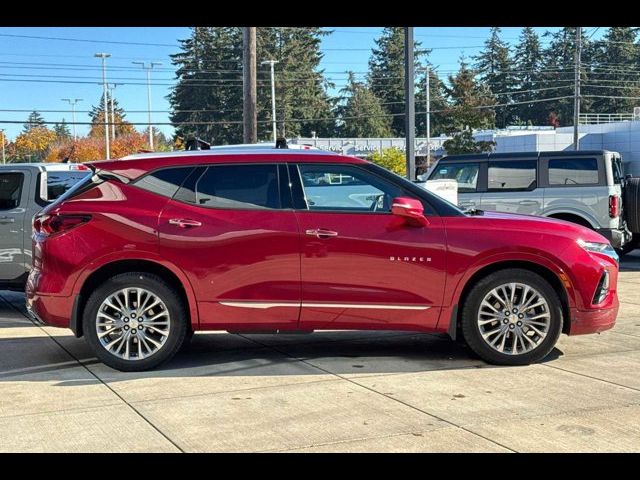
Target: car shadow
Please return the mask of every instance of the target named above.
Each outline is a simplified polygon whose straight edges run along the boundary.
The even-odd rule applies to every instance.
[[[24,335],[11,336],[11,329],[15,327],[36,327],[28,318],[21,317],[20,296],[7,299],[2,291],[4,301],[0,301],[0,382],[6,382],[19,377],[23,381],[57,381],[56,386],[79,385],[95,382],[94,376],[108,383],[139,378],[235,376],[339,375],[360,374],[373,375],[481,368],[500,368],[484,362],[461,341],[453,341],[445,334],[393,331],[320,331],[309,334],[233,334],[221,332],[197,332],[189,345],[168,362],[152,370],[144,372],[119,372],[104,365],[95,357],[84,339],[75,338],[69,331],[59,330],[52,336],[39,329]],[[82,365],[93,374],[84,381],[74,378],[67,380],[71,370]],[[563,353],[556,348],[542,362],[553,361]],[[8,329],[7,336],[1,335],[4,329]]]

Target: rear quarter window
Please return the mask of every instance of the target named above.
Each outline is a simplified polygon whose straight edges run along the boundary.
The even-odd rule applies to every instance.
[[[561,185],[565,186],[576,185],[595,185],[599,183],[598,162],[596,158],[565,158],[563,159],[550,159],[548,165],[549,185]]]
[[[52,202],[56,200],[74,186],[78,182],[91,174],[90,171],[85,170],[83,171],[47,171],[47,200]]]

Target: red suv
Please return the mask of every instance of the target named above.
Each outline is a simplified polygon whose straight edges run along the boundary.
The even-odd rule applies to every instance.
[[[95,172],[37,215],[33,223],[33,267],[27,283],[28,308],[35,318],[53,326],[71,328],[77,337],[84,336],[101,361],[120,370],[148,370],[173,356],[196,330],[226,330],[232,332],[280,332],[331,329],[384,329],[442,332],[463,338],[478,355],[490,363],[517,365],[539,361],[551,351],[560,334],[596,333],[613,327],[617,313],[617,255],[603,236],[575,224],[546,218],[477,211],[466,212],[389,171],[361,159],[317,151],[220,151],[150,154],[90,165]]]

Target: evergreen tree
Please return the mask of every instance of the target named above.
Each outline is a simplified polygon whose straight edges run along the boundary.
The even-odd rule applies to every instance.
[[[108,110],[107,121],[109,124],[109,130],[113,129],[113,124],[115,124],[115,133],[116,137],[130,134],[135,132],[133,125],[126,121],[124,109],[119,106],[117,99],[113,98],[113,111],[112,108],[112,98],[108,93],[107,98]],[[93,106],[89,114],[91,125],[89,136],[91,137],[104,138],[104,96],[101,96],[97,106]]]
[[[495,124],[495,111],[491,108],[485,108],[495,103],[495,99],[486,85],[477,83],[476,72],[468,67],[467,63],[461,58],[459,71],[454,75],[449,77],[449,87],[445,87],[450,103],[449,116],[453,130],[460,131],[468,128],[473,129],[480,129],[493,128]]]
[[[561,126],[573,126],[574,102],[573,96],[574,90],[576,40],[576,27],[565,27],[557,32],[547,32],[544,36],[551,36],[551,44],[543,51],[544,63],[544,71],[542,75],[543,83],[552,89],[544,92],[546,98],[563,97],[569,97],[543,103],[542,115],[549,118],[552,112]],[[582,29],[582,46],[581,63],[585,66],[591,65],[593,56],[593,48]],[[581,112],[586,113],[590,111],[591,100],[584,96],[581,102]],[[588,79],[588,68],[584,67],[581,71],[581,81],[584,85]],[[586,95],[586,89],[581,95]]]
[[[323,56],[320,48],[322,38],[331,33],[316,27],[258,27],[257,32],[257,57],[263,59],[272,59],[279,62],[275,65],[276,115],[279,135],[290,137],[300,136],[309,137],[313,131],[319,136],[331,136],[335,131],[336,126],[332,110],[333,104],[326,91],[330,85],[324,78],[323,71],[318,69]],[[270,68],[265,63],[258,77],[258,89],[259,119],[258,130],[259,138],[272,139],[271,96]]]
[[[41,114],[35,110],[30,113],[26,122],[23,127],[23,133],[27,133],[32,129],[38,127],[45,127],[45,121]]]
[[[379,38],[375,40],[376,46],[369,61],[369,69],[368,82],[372,92],[379,98],[384,108],[390,114],[393,136],[405,136],[405,122],[404,115],[405,111],[404,58],[404,27],[386,27]],[[421,58],[429,51],[419,48],[419,43],[415,41],[414,58],[417,66],[421,64]]]
[[[191,134],[213,144],[242,143],[242,33],[239,27],[193,27],[189,38],[180,41],[182,51],[172,56],[172,63],[177,67],[176,74],[178,82],[169,96],[172,111],[171,120],[176,127],[176,136],[185,138]]]
[[[490,37],[485,43],[484,49],[479,55],[475,57],[476,62],[475,67],[480,79],[496,97],[497,103],[502,104],[509,103],[512,99],[512,93],[515,89],[515,79],[512,70],[512,62],[510,55],[509,47],[500,37],[501,29],[498,27],[492,27],[490,33]],[[513,122],[514,116],[514,107],[499,107],[496,112],[496,126],[499,128],[504,128]]]
[[[390,124],[390,118],[386,115],[378,99],[365,84],[356,80],[353,72],[349,72],[348,84],[340,91],[344,95],[341,98],[345,103],[337,108],[339,119],[342,123],[339,134],[345,137],[387,137],[391,136]]]
[[[463,130],[454,134],[451,139],[448,140],[443,143],[443,147],[448,155],[475,153],[491,152],[495,146],[495,142],[491,141],[475,141],[471,129],[463,129]]]
[[[526,102],[544,98],[546,91],[538,91],[545,86],[541,77],[544,60],[539,37],[532,27],[525,27],[522,31],[518,43],[515,48],[513,61],[514,67],[514,78],[520,94],[514,96],[515,102]],[[547,125],[548,114],[545,110],[544,102],[534,102],[514,105],[515,119],[516,123],[538,125]]]
[[[596,43],[594,55],[594,64],[592,70],[592,76],[598,81],[592,82],[595,86],[585,88],[583,94],[591,94],[597,96],[626,97],[640,97],[640,89],[638,82],[638,70],[640,66],[640,53],[636,42],[638,29],[630,27],[610,27],[602,41]],[[597,113],[632,113],[634,107],[638,105],[638,101],[633,99],[617,98],[595,98],[591,108]]]
[[[243,106],[242,77],[242,29],[238,27],[194,27],[189,38],[181,41],[181,52],[172,56],[172,62],[177,68],[176,74],[178,82],[169,98],[172,109],[171,121],[176,125],[176,135],[182,137],[191,134],[215,144],[228,144],[241,143],[243,139],[242,110]],[[276,112],[279,135],[294,136],[310,136],[313,130],[319,135],[330,135],[335,127],[331,110],[332,104],[327,94],[323,74],[318,68],[321,59],[320,44],[322,36],[328,33],[317,28],[259,27],[257,31],[257,58],[262,59],[272,59],[278,61],[275,68]],[[272,138],[271,95],[270,70],[268,65],[259,65],[257,79],[258,139],[265,140]]]
[[[448,110],[449,106],[447,101],[445,85],[440,79],[435,69],[430,67],[429,69],[430,113],[430,128],[432,137],[449,132],[452,126],[450,119]],[[426,112],[426,75],[423,75],[420,79],[418,86],[418,91],[415,98],[416,106],[416,112]],[[421,113],[416,113],[416,124],[417,136],[426,136],[426,115]]]
[[[55,133],[57,138],[60,139],[67,139],[71,137],[71,134],[68,126],[64,118],[63,118],[61,123],[56,123],[53,128],[54,133]]]

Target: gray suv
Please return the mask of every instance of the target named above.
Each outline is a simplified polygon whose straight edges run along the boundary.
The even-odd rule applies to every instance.
[[[628,227],[623,210],[623,190],[625,182],[620,154],[614,152],[601,150],[597,151],[565,151],[474,154],[445,156],[434,165],[427,176],[428,180],[443,179],[455,179],[458,183],[458,196],[460,208],[476,209],[545,216],[565,220],[592,228],[605,236],[620,253],[626,253],[637,246],[632,233]],[[629,205],[634,211],[638,206]]]
[[[31,265],[31,241],[32,219],[37,212],[60,196],[92,171],[82,164],[55,163],[19,164],[0,165],[0,289],[10,289],[23,290]]]

